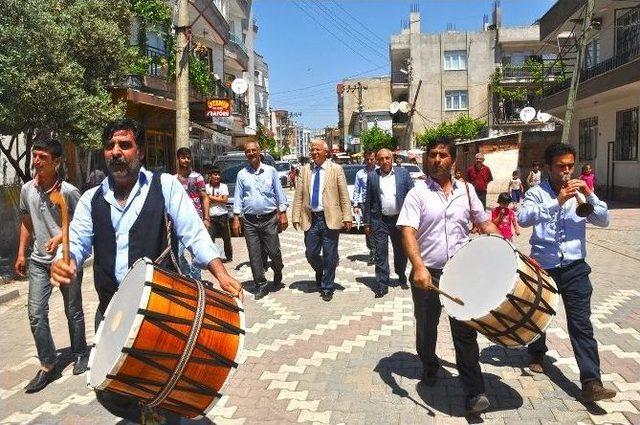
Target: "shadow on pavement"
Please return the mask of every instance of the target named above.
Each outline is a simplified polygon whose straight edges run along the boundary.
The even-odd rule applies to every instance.
[[[348,255],[346,258],[351,261],[353,262],[357,261],[367,263],[369,258],[369,255],[367,254],[356,254],[352,255]]]
[[[306,293],[319,293],[319,287],[317,286],[315,281],[307,280],[303,281],[297,281],[290,284],[289,288],[293,290],[300,291]],[[334,291],[342,291],[346,288],[340,284],[334,283]]]
[[[483,349],[480,354],[480,362],[498,366],[517,367],[521,369],[522,376],[534,376],[531,372],[527,371],[528,361],[528,355],[525,349],[509,349],[495,345]],[[545,356],[544,366],[545,374],[553,384],[582,404],[589,413],[596,415],[603,415],[608,413],[594,402],[588,402],[583,400],[581,394],[581,388],[574,382],[567,378],[564,374],[558,367],[554,365],[556,359],[549,356]]]
[[[438,371],[436,384],[432,387],[428,387],[419,382],[416,387],[420,400],[413,399],[406,389],[402,388],[397,381],[395,375],[409,379],[421,380],[422,366],[419,358],[416,354],[405,352],[397,352],[392,355],[381,359],[375,369],[385,383],[391,387],[393,393],[411,400],[417,405],[427,410],[430,416],[435,416],[434,410],[448,414],[455,417],[465,417],[469,423],[476,423],[483,422],[481,417],[466,415],[464,394],[457,376],[453,376],[447,369],[441,367]],[[488,411],[496,411],[517,409],[523,405],[523,400],[519,393],[511,387],[503,382],[499,376],[488,373],[483,373],[483,378],[488,389],[487,394],[491,402],[491,406]],[[441,359],[441,365],[455,368],[454,364]]]
[[[377,281],[375,276],[368,276],[366,277],[356,277],[356,281],[366,286],[374,293],[375,293],[378,287]],[[389,284],[389,288],[397,287],[400,286],[398,279],[390,278]]]

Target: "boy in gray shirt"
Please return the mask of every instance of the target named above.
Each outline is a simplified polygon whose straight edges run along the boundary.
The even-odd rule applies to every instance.
[[[32,153],[32,163],[35,169],[35,178],[22,186],[20,200],[20,210],[22,217],[17,258],[15,264],[15,272],[22,276],[28,275],[29,285],[28,310],[30,325],[41,366],[36,375],[25,388],[27,394],[40,391],[60,375],[56,367],[56,350],[49,324],[48,314],[49,308],[48,304],[52,289],[50,282],[50,267],[62,238],[61,233],[61,215],[58,207],[50,202],[49,195],[52,191],[60,190],[66,200],[71,217],[80,196],[78,189],[60,179],[56,171],[61,162],[62,145],[56,140],[34,142]],[[81,292],[82,273],[71,285],[61,287],[70,336],[71,346],[75,361],[73,374],[82,374],[86,369],[88,360]],[[33,238],[34,244],[27,271],[25,253],[28,241]]]

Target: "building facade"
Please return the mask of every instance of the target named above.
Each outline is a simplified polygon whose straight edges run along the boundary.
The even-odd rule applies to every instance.
[[[640,6],[637,1],[622,1],[596,0],[594,19],[595,23],[586,35],[587,39],[586,59],[583,65],[577,95],[569,142],[575,147],[578,153],[577,170],[584,164],[590,164],[595,172],[598,193],[610,199],[616,199],[638,203],[640,198],[639,118],[640,98]],[[540,36],[543,41],[551,43],[571,32],[575,22],[581,18],[586,0],[560,0],[540,18]],[[569,80],[548,88],[540,99],[539,107],[555,116],[564,117],[567,103]],[[574,52],[559,52],[570,56]]]

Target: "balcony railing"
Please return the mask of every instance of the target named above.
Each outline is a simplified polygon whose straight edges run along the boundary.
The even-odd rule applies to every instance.
[[[583,68],[580,77],[580,81],[581,83],[624,65],[640,57],[640,44],[631,48],[597,64],[589,68]],[[570,86],[570,79],[568,79],[562,83],[554,84],[544,89],[544,96],[550,96],[566,89]]]
[[[392,84],[407,84],[409,83],[408,74],[404,73],[400,71],[392,71],[391,76],[391,80]]]
[[[156,48],[151,46],[146,46],[146,56],[152,60],[152,61],[148,68],[147,74],[158,77],[164,76],[162,74],[162,66],[159,59],[167,57],[167,52],[161,49]]]
[[[497,70],[501,72],[501,80],[533,80],[535,74],[530,66],[523,65],[521,66],[504,65],[497,68]],[[545,76],[545,80],[552,80],[562,75],[564,71],[563,66],[557,65],[542,66],[540,70]]]
[[[229,40],[240,47],[241,50],[246,54],[248,54],[247,48],[245,45],[243,40],[241,36],[235,33],[230,31],[229,34]]]

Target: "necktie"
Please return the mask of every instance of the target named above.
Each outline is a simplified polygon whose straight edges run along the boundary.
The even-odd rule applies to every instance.
[[[317,166],[315,168],[315,172],[313,186],[312,194],[311,203],[312,208],[314,209],[318,208],[319,204],[319,198],[320,178],[320,174],[321,168]]]

